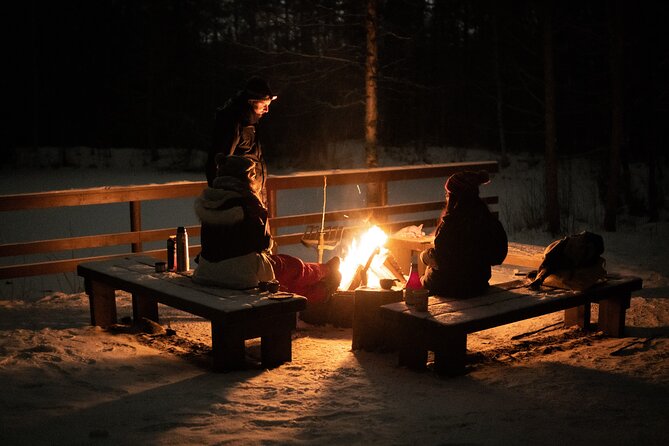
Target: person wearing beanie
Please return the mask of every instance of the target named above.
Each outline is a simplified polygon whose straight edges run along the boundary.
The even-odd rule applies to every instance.
[[[464,171],[451,175],[445,183],[446,205],[435,233],[434,247],[422,252],[420,256],[422,262],[426,264],[426,269],[421,281],[424,287],[434,294],[452,297],[470,297],[485,292],[491,275],[491,266],[501,264],[507,255],[508,241],[506,233],[500,222],[490,211],[485,203],[479,196],[479,186],[490,182],[487,171]]]
[[[252,77],[246,83],[243,89],[239,91],[220,108],[216,112],[212,144],[209,150],[204,172],[210,187],[216,177],[216,158],[217,154],[244,156],[255,162],[257,188],[261,193],[264,202],[266,202],[263,189],[267,174],[267,170],[263,155],[262,148],[257,133],[257,127],[260,119],[268,113],[271,102],[277,98],[266,80],[258,77]]]
[[[210,187],[206,187],[195,203],[195,212],[201,223],[201,251],[196,261],[197,265],[191,279],[197,283],[220,286],[233,289],[250,289],[258,287],[260,282],[268,282],[274,279],[278,280],[281,290],[305,296],[308,300],[307,311],[316,316],[315,308],[324,309],[330,296],[340,286],[339,257],[334,257],[324,264],[305,262],[294,256],[270,253],[273,243],[268,226],[268,213],[255,188],[255,162],[247,157],[218,154],[216,158],[216,176]]]

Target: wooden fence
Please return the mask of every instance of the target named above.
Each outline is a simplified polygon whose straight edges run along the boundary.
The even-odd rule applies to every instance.
[[[166,249],[144,250],[143,243],[165,240],[175,232],[175,227],[142,230],[142,202],[150,200],[165,200],[191,197],[195,198],[206,187],[206,182],[172,182],[167,184],[104,187],[8,195],[0,196],[0,212],[20,211],[71,206],[83,206],[126,202],[129,206],[129,231],[123,232],[0,244],[0,257],[5,258],[113,246],[128,246],[128,252],[90,257],[75,257],[66,259],[0,266],[0,279],[52,274],[75,271],[80,262],[126,256],[130,252],[141,252],[165,261]],[[496,161],[483,161],[414,166],[301,172],[288,175],[270,175],[267,181],[268,203],[271,227],[277,247],[300,243],[304,232],[280,234],[279,228],[321,224],[321,212],[295,215],[280,215],[281,205],[277,198],[277,191],[291,189],[321,188],[326,177],[328,186],[376,184],[379,192],[378,202],[374,205],[326,212],[325,219],[328,225],[344,221],[348,222],[372,216],[374,221],[386,230],[394,230],[404,226],[423,224],[427,227],[433,226],[439,211],[443,208],[443,200],[397,204],[388,204],[388,182],[433,178],[445,178],[456,172],[464,170],[486,170],[492,173],[497,172],[498,166]],[[389,216],[418,214],[433,211],[435,215],[391,222]],[[200,225],[187,227],[190,237],[200,237]],[[190,255],[198,254],[200,245],[190,245]],[[484,197],[489,204],[497,204],[498,197]],[[345,231],[359,230],[360,225],[346,226]]]

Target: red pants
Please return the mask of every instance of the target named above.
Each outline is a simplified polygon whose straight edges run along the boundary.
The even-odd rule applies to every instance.
[[[280,282],[280,290],[290,292],[304,296],[311,302],[322,302],[326,299],[327,295],[326,287],[322,280],[328,272],[328,268],[325,264],[313,263],[305,263],[299,258],[284,254],[270,255],[276,279]]]

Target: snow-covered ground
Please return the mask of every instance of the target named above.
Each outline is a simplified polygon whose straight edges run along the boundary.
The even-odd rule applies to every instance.
[[[617,339],[560,326],[561,314],[554,314],[477,333],[469,337],[470,374],[449,380],[396,367],[396,355],[351,351],[351,329],[313,326],[301,322],[294,337],[293,362],[271,370],[255,369],[224,374],[211,373],[208,367],[210,338],[208,322],[162,306],[162,321],[177,332],[173,336],[131,333],[121,328],[108,331],[89,326],[88,303],[76,278],[18,280],[5,282],[0,289],[0,443],[7,444],[479,444],[668,444],[669,388],[669,225],[666,216],[653,224],[642,218],[621,217],[619,232],[605,233],[598,226],[603,210],[598,198],[596,166],[579,158],[566,164],[561,175],[562,206],[570,211],[563,224],[569,233],[587,229],[604,236],[608,270],[642,277],[645,287],[634,295],[627,316],[628,336]],[[71,167],[51,167],[65,156],[45,148],[38,156],[22,157],[18,166],[0,169],[0,194],[109,185],[160,183],[179,180],[201,180],[199,171],[173,170],[174,164],[197,165],[198,159],[166,155],[162,170],[145,168],[146,158],[131,150],[105,154],[83,148],[65,154]],[[510,166],[502,170],[481,192],[500,196],[500,217],[513,241],[546,245],[554,238],[539,229],[525,229],[541,209],[542,162],[529,156],[514,156]],[[31,211],[26,215],[3,215],[0,224],[0,243],[29,240],[31,236],[86,232],[82,224],[121,229],[129,224],[121,217],[117,223],[102,208],[92,216],[69,209],[61,212]],[[421,161],[440,162],[495,159],[484,151],[430,148],[421,159],[404,150],[388,148],[380,152],[381,165],[399,165]],[[196,224],[189,201],[168,206],[143,206],[143,223]],[[328,168],[360,167],[363,145],[354,142],[331,147],[321,158]],[[391,189],[391,201],[421,193],[429,199],[442,196],[443,179]],[[131,314],[130,296],[119,292],[119,316]],[[633,165],[634,187],[643,188],[644,170]],[[258,342],[249,341],[249,354],[258,356]],[[273,173],[290,173],[289,168],[276,166]],[[320,200],[314,200],[313,212],[320,210]],[[327,200],[336,206],[336,192]]]

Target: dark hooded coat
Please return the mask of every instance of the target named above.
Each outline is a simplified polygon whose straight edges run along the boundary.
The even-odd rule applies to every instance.
[[[267,281],[274,278],[267,250],[271,248],[272,241],[267,225],[267,212],[258,198],[250,189],[248,183],[230,176],[218,176],[213,183],[213,187],[206,187],[195,203],[195,211],[201,222],[201,251],[198,264],[193,277],[196,282],[208,284],[216,284],[235,289],[256,287],[259,281]]]
[[[508,242],[506,233],[500,222],[489,210],[484,202],[477,196],[459,203],[454,209],[444,215],[436,231],[433,256],[436,261],[436,267],[427,267],[422,280],[423,286],[432,293],[444,296],[467,297],[483,293],[488,286],[488,282],[491,277],[491,266],[502,263],[507,254]]]

